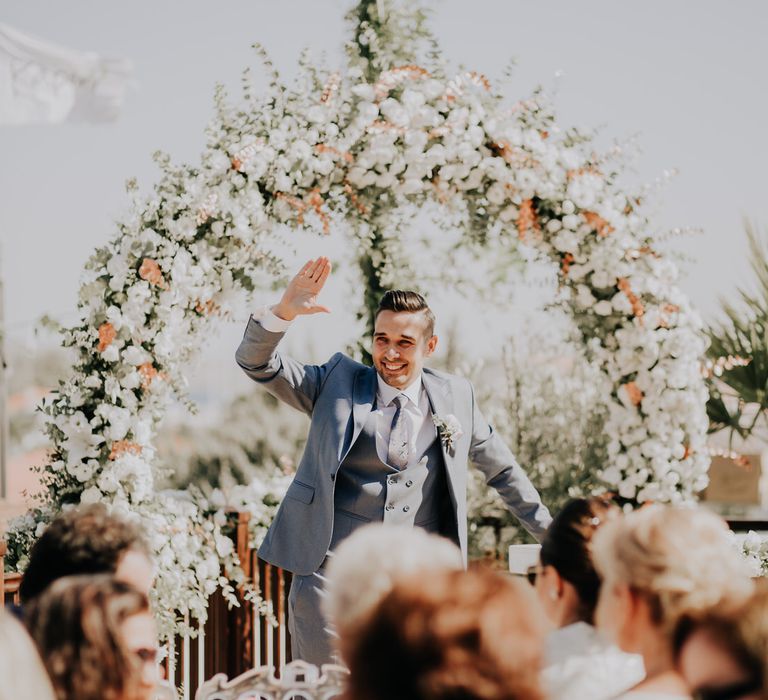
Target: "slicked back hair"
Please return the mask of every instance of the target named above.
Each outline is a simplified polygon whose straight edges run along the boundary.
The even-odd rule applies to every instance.
[[[375,317],[376,319],[382,311],[417,313],[423,313],[424,318],[426,323],[425,328],[425,339],[434,336],[435,316],[422,295],[414,291],[408,290],[391,290],[386,292],[379,303]]]

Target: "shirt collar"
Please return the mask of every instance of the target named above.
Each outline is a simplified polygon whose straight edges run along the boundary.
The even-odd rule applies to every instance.
[[[403,389],[396,388],[388,384],[377,374],[378,389],[377,393],[380,407],[388,406],[397,395],[404,394],[415,406],[419,406],[422,383],[422,374],[420,373],[414,381],[410,385]]]

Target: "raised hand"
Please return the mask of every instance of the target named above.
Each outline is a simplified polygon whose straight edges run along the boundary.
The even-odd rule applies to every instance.
[[[272,310],[275,315],[285,320],[291,320],[300,315],[309,315],[317,313],[329,313],[331,309],[317,303],[317,298],[325,283],[331,271],[331,264],[328,258],[319,256],[318,260],[309,260],[291,281],[285,291],[280,301]]]

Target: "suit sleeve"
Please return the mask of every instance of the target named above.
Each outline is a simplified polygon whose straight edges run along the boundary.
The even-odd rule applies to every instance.
[[[543,504],[538,493],[525,472],[517,462],[508,446],[495,432],[483,415],[477,403],[472,389],[473,424],[469,456],[474,465],[482,471],[485,476],[487,484],[495,489],[512,512],[529,532],[539,541],[552,521],[550,513]]]
[[[303,412],[311,415],[316,401],[328,374],[344,356],[339,352],[323,365],[305,364],[277,351],[277,346],[286,333],[266,331],[256,319],[251,318],[246,328],[243,339],[236,352],[236,362],[250,378],[261,384],[278,399]]]

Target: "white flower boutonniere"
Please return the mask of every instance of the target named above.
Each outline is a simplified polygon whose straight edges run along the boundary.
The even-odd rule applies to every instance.
[[[455,443],[462,437],[463,433],[460,422],[452,413],[443,418],[433,413],[432,420],[438,431],[439,436],[446,450],[453,450]]]

